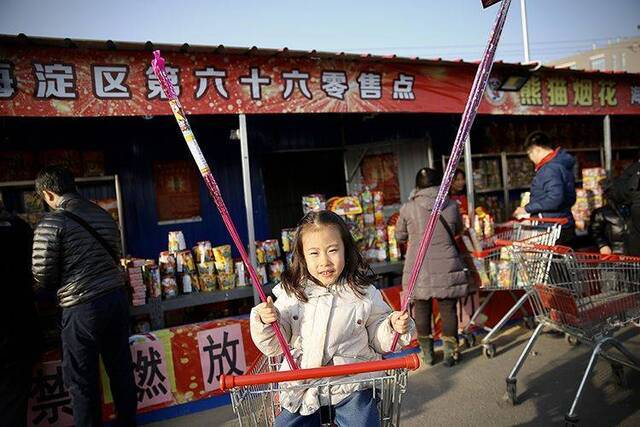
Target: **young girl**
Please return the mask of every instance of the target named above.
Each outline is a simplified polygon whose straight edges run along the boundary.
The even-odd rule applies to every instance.
[[[300,368],[306,369],[330,365],[339,365],[381,359],[381,354],[390,351],[394,333],[401,333],[399,344],[408,345],[415,328],[407,312],[393,312],[383,300],[381,293],[371,284],[370,269],[359,252],[344,221],[337,214],[327,211],[307,213],[296,229],[292,266],[283,274],[282,283],[274,288],[275,302],[269,297],[267,302],[254,307],[251,313],[251,332],[254,343],[266,356],[274,356],[282,353],[270,324],[278,320]],[[281,393],[282,412],[276,419],[275,426],[320,426],[319,407],[329,405],[333,406],[334,422],[340,426],[379,426],[379,415],[370,384],[355,383],[332,388],[331,396],[319,394],[315,388]],[[371,377],[373,374],[360,374],[357,379]],[[282,369],[290,369],[284,361]]]

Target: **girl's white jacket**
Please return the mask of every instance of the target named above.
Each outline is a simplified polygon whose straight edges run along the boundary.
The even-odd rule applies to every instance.
[[[300,368],[306,369],[330,365],[340,365],[380,359],[382,354],[390,351],[394,333],[390,320],[392,310],[383,299],[380,291],[373,286],[368,287],[363,297],[357,295],[346,285],[334,285],[328,288],[322,287],[309,282],[304,291],[308,299],[306,303],[300,301],[293,295],[289,296],[279,284],[272,290],[277,299],[274,304],[279,312],[279,322],[284,335],[290,344],[293,355]],[[283,407],[293,413],[298,412],[302,415],[312,414],[322,405],[336,405],[354,391],[372,387],[371,383],[357,383],[334,386],[330,393],[322,389],[319,397],[317,388],[300,389],[282,392],[280,397]],[[251,335],[258,349],[267,356],[275,356],[283,353],[270,325],[263,324],[255,307],[250,316]],[[398,348],[408,344],[416,334],[414,322],[411,318],[409,332],[400,336]],[[376,373],[356,375],[352,378],[362,379],[374,377]],[[290,370],[285,360],[280,370]]]

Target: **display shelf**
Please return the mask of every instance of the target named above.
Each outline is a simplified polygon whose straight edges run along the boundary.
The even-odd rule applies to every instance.
[[[505,189],[502,187],[498,187],[500,188],[493,188],[477,190],[475,192],[478,194],[482,194],[499,193],[503,191]]]

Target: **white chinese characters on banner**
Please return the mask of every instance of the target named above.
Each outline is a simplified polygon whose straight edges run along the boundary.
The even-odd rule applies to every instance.
[[[47,98],[70,99],[77,99],[74,67],[71,65],[57,63],[53,64],[44,64],[34,63],[33,66],[37,83],[35,97],[43,99]]]
[[[16,81],[13,72],[13,68],[12,64],[8,63],[0,63],[0,99],[7,99],[11,98],[15,95],[16,91]]]
[[[63,383],[62,370],[60,361],[44,362],[35,369],[29,398],[27,418],[27,425],[41,427],[66,427],[74,424],[71,403],[71,398]]]
[[[129,88],[125,83],[128,73],[128,66],[124,65],[94,65],[92,68],[92,75],[94,92],[97,98],[102,99],[127,99],[131,98],[131,94]]]
[[[392,98],[395,100],[415,100],[415,95],[413,91],[414,76],[404,74],[400,73],[398,77],[393,83],[393,91]]]
[[[227,74],[225,70],[217,70],[213,67],[208,67],[202,70],[195,70],[194,74],[199,80],[198,87],[195,96],[196,99],[200,99],[207,92],[209,85],[209,79],[213,79],[216,92],[225,99],[229,99],[229,94],[224,84]]]
[[[283,99],[289,99],[292,94],[294,89],[294,85],[298,86],[302,94],[308,99],[312,99],[312,95],[308,88],[307,83],[310,76],[309,73],[303,73],[296,69],[289,72],[283,72],[282,77],[285,82],[285,88],[283,94]]]
[[[157,98],[164,99],[169,99],[164,93],[158,80],[151,66],[149,66],[146,71],[147,83],[147,99],[153,99]],[[181,95],[180,94],[179,68],[167,66],[165,68],[168,80],[172,85],[177,96]]]
[[[136,339],[131,345],[131,351],[134,368],[134,375],[137,391],[138,409],[170,401],[173,399],[166,361],[166,355],[162,341],[160,341],[153,336],[144,336],[144,340]]]
[[[347,74],[343,71],[323,71],[321,75],[321,87],[322,89],[328,97],[344,100],[344,96],[349,88],[347,81]]]
[[[239,79],[240,84],[244,85],[248,85],[250,88],[251,99],[255,100],[262,100],[262,85],[271,85],[271,77],[260,75],[260,69],[256,67],[251,67],[249,75],[245,76],[241,76]]]
[[[224,374],[242,375],[246,370],[246,361],[240,324],[233,324],[227,326],[198,332],[197,337],[203,378],[205,391],[211,391],[219,389],[219,375]]]
[[[382,76],[377,73],[361,73],[357,79],[358,84],[359,82],[360,94],[360,98],[364,100],[367,99],[382,99]]]

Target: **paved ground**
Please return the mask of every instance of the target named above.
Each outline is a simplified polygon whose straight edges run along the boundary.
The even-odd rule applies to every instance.
[[[530,333],[518,327],[514,327],[498,341],[498,353],[494,359],[485,359],[478,348],[466,351],[463,363],[451,369],[438,365],[416,371],[409,377],[409,388],[403,402],[402,427],[451,426],[534,426],[562,425],[565,413],[569,408],[590,354],[590,347],[583,345],[576,347],[567,346],[562,337],[544,334],[538,341],[534,353],[528,360],[519,376],[518,388],[521,404],[514,406],[503,398],[505,387],[504,379],[513,365]],[[614,382],[608,362],[599,362],[585,390],[578,411],[582,426],[640,426],[640,372],[625,369],[628,385],[623,389]],[[230,406],[151,424],[155,427],[174,426],[178,427],[223,426],[237,425]],[[619,336],[633,353],[640,358],[640,328],[626,330]]]

